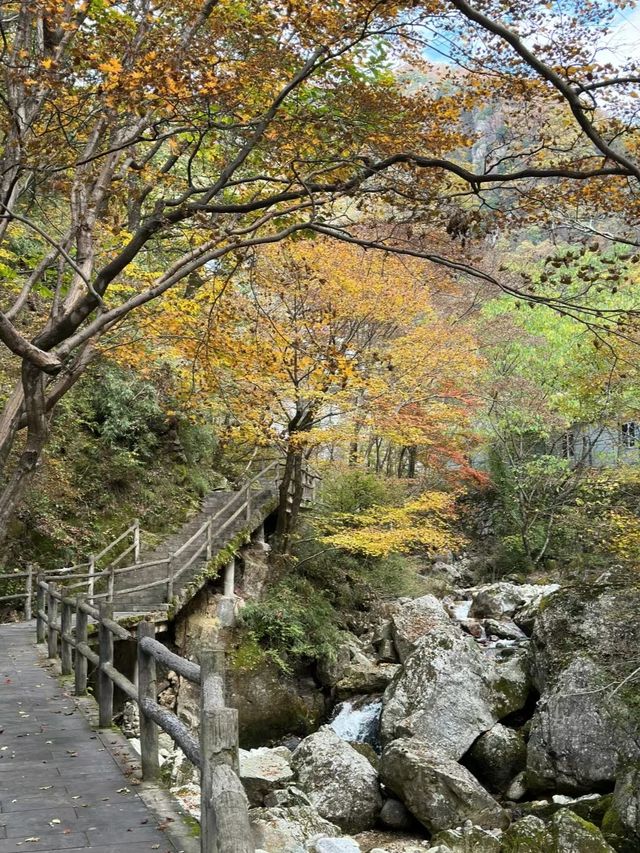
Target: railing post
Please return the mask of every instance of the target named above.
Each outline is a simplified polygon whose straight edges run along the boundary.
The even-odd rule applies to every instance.
[[[113,602],[115,579],[115,566],[113,562],[109,568],[108,582],[107,591],[107,602]]]
[[[152,622],[143,621],[138,624],[137,633],[138,644],[137,649],[138,673],[138,702],[140,710],[140,737],[142,776],[145,781],[158,779],[160,770],[159,761],[159,749],[158,726],[151,720],[146,717],[142,709],[143,699],[148,698],[155,702],[157,698],[156,677],[156,663],[154,657],[144,652],[140,643],[144,637],[155,637],[155,626]]]
[[[40,614],[45,612],[45,590],[41,585],[44,581],[44,576],[42,573],[38,573],[36,580],[36,642],[39,644],[45,642],[45,632],[46,628],[44,620]]]
[[[87,676],[88,662],[85,656],[76,649],[74,665],[75,671],[75,694],[79,696],[86,696],[87,684]],[[87,644],[88,640],[88,615],[79,606],[82,599],[79,595],[76,600],[76,614],[75,635],[77,644]]]
[[[133,538],[134,550],[134,564],[140,563],[140,551],[141,547],[140,532],[140,524],[139,519],[135,519],[134,522]]]
[[[90,555],[89,560],[89,573],[87,593],[87,599],[91,604],[95,603],[93,602],[95,579],[95,559],[94,555]]]
[[[61,611],[61,674],[64,676],[70,675],[73,669],[72,664],[72,645],[65,639],[65,635],[70,636],[72,628],[72,604],[63,600]]]
[[[174,562],[174,557],[171,553],[168,559],[167,576],[167,603],[169,603],[173,597],[174,593],[174,575],[175,571]]]
[[[24,616],[26,621],[30,621],[32,617],[32,606],[33,584],[33,566],[30,562],[27,567],[26,594],[24,610]]]
[[[248,814],[248,802],[238,777],[239,769],[238,746],[238,714],[236,709],[225,707],[224,688],[224,648],[202,648],[200,656],[201,676],[200,737],[202,765],[201,772],[201,853],[250,853],[255,850]]]
[[[111,603],[100,603],[99,608],[99,676],[98,680],[99,692],[99,728],[108,728],[112,725],[113,711],[113,683],[107,674],[102,669],[102,665],[106,663],[113,664],[114,641],[112,632],[103,624],[103,619],[112,617],[113,609]]]
[[[58,628],[54,627],[58,613],[58,602],[54,595],[57,586],[51,581],[48,586],[47,601],[48,645],[48,658],[55,659],[58,655]]]

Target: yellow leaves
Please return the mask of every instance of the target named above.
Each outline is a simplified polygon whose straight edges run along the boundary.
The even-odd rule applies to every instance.
[[[98,69],[105,74],[110,75],[115,75],[119,74],[122,70],[122,66],[120,62],[116,57],[113,57],[103,62],[98,65]]]
[[[377,506],[356,515],[344,514],[332,516],[330,523],[339,528],[338,532],[325,534],[321,538],[324,543],[370,557],[383,557],[393,553],[407,553],[419,548],[425,548],[432,552],[451,548],[461,544],[460,537],[454,533],[451,525],[454,517],[454,497],[450,494],[435,491],[425,493],[399,507]]]

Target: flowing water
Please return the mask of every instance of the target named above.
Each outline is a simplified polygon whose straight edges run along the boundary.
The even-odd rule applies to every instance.
[[[373,700],[369,697],[344,701],[337,706],[332,721],[328,724],[338,736],[346,741],[360,743],[367,743],[377,750],[380,748],[379,737],[380,718],[382,709],[382,700],[378,698]]]

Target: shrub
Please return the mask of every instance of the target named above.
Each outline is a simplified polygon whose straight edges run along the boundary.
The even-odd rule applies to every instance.
[[[248,635],[249,643],[256,642],[269,658],[284,672],[291,672],[297,664],[323,657],[333,655],[339,636],[335,611],[324,594],[306,579],[290,575],[271,589],[263,600],[248,603],[242,612],[242,623]]]

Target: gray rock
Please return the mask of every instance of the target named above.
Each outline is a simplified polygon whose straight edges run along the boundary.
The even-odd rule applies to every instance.
[[[300,789],[290,784],[287,788],[279,789],[271,792],[264,797],[264,805],[269,808],[276,807],[307,806],[311,806],[311,802],[305,793]]]
[[[640,620],[636,619],[640,608],[640,587],[612,588],[583,584],[560,590],[546,599],[536,618],[532,643],[534,664],[533,673],[534,681],[540,693],[557,681],[558,677],[577,654],[587,655],[610,672],[610,682],[621,681],[635,669],[633,661],[640,643]],[[632,683],[627,686],[633,694],[636,690],[636,685]]]
[[[505,832],[502,839],[504,853],[553,853],[553,843],[551,833],[543,820],[532,815],[528,815],[512,824]]]
[[[563,589],[546,598],[536,617],[532,638],[533,662],[532,676],[541,696],[532,724],[528,763],[528,776],[533,787],[570,793],[599,789],[615,780],[618,768],[638,761],[640,757],[636,683],[629,678],[635,667],[634,661],[640,642],[640,621],[636,618],[640,605],[640,587],[585,585]]]
[[[618,775],[611,804],[604,817],[602,824],[602,830],[608,842],[622,853],[636,853],[640,848],[640,764],[634,764],[624,768]]]
[[[319,681],[325,687],[333,687],[344,675],[351,660],[351,647],[345,638],[344,642],[339,643],[335,651],[334,655],[330,657],[326,656],[321,659],[318,664],[316,673]]]
[[[396,738],[415,735],[430,742],[433,748],[443,751],[450,758],[458,760],[479,736],[506,715],[523,707],[530,691],[526,652],[490,655],[450,622],[446,629],[437,628],[417,642],[416,650],[406,661],[403,669],[384,694],[381,722],[381,736],[384,743]]]
[[[450,620],[441,602],[434,595],[427,595],[417,599],[411,600],[399,607],[392,616],[392,635],[400,661],[404,662],[416,647],[419,640],[435,631],[439,634],[450,632],[453,636],[454,630]]]
[[[526,814],[534,816],[548,822],[557,812],[564,808],[569,809],[580,817],[599,826],[603,821],[605,814],[612,804],[613,794],[604,795],[590,794],[577,798],[573,798],[561,795],[554,795],[551,799],[527,801],[519,804],[519,809]]]
[[[514,640],[526,640],[527,636],[513,621],[500,621],[496,619],[487,618],[483,620],[483,625],[488,636],[494,636],[501,639]]]
[[[527,751],[524,739],[520,733],[501,724],[497,724],[479,737],[473,745],[469,753],[468,762],[469,769],[492,791],[504,791],[515,775],[524,770],[526,762]]]
[[[482,827],[488,828],[503,827],[509,822],[506,813],[491,796],[466,769],[443,754],[433,750],[429,742],[416,738],[395,740],[385,748],[381,760],[381,778],[385,785],[402,800],[411,813],[432,833],[459,826],[467,819]]]
[[[250,818],[256,847],[266,850],[270,853],[306,853],[306,844],[312,838],[319,835],[332,837],[340,835],[340,828],[323,819],[311,806],[300,806],[291,808],[258,808],[250,810]]]
[[[284,787],[293,780],[293,772],[291,768],[291,753],[285,746],[272,749],[266,748],[239,751],[240,769],[240,777],[251,805],[263,805],[266,795],[275,790]]]
[[[343,699],[352,696],[382,693],[390,683],[400,668],[398,664],[392,663],[379,663],[362,656],[360,658],[351,662],[346,668],[342,676],[335,684],[335,694],[338,699]]]
[[[292,766],[297,776],[299,785],[305,792],[320,815],[341,827],[345,832],[360,832],[373,826],[382,807],[382,801],[376,772],[368,760],[335,734],[329,727],[324,726],[301,743],[292,756]]]
[[[431,839],[434,844],[444,846],[453,853],[501,853],[501,841],[499,837],[486,830],[467,821],[463,827],[447,830],[439,833]]]
[[[504,792],[506,799],[513,801],[517,801],[523,798],[527,794],[526,778],[526,774],[523,770],[514,777],[506,788]]]
[[[593,824],[583,819],[568,809],[563,809],[554,815],[550,827],[553,840],[553,853],[615,853],[614,848],[609,845],[598,828]]]
[[[358,843],[354,839],[346,837],[337,838],[333,837],[321,837],[311,841],[308,846],[309,853],[361,853],[361,849]]]
[[[411,816],[401,801],[391,798],[384,801],[380,815],[380,819],[383,824],[393,829],[406,829],[410,827],[412,822]]]
[[[486,618],[501,619],[512,616],[525,605],[529,605],[533,602],[540,601],[542,597],[560,588],[555,584],[546,586],[530,584],[517,584],[506,582],[497,582],[499,583],[487,584],[470,590],[472,597],[472,604],[469,616],[476,618]]]
[[[556,790],[569,793],[588,792],[614,780],[620,758],[626,761],[638,755],[637,729],[632,713],[619,695],[612,695],[609,675],[589,657],[581,654],[568,664],[558,677],[554,685],[546,690],[539,702],[533,718],[527,756],[527,780],[531,790]]]

